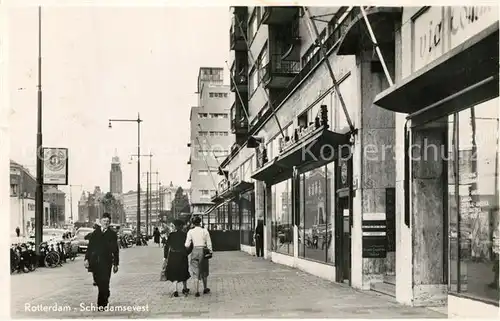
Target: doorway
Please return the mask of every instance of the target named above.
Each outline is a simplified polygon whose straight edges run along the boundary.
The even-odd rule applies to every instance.
[[[351,216],[349,206],[349,197],[342,197],[337,200],[336,223],[336,247],[335,251],[336,255],[336,262],[338,262],[336,269],[336,276],[337,282],[342,282],[350,285],[351,277]]]

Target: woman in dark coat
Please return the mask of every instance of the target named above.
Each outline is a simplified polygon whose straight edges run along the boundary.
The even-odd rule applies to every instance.
[[[166,281],[176,282],[176,288],[173,295],[177,297],[179,296],[178,291],[178,283],[183,282],[183,288],[182,292],[185,296],[189,293],[189,289],[187,287],[187,281],[190,277],[188,259],[189,251],[185,247],[186,233],[182,231],[185,222],[177,219],[174,223],[176,231],[169,234],[164,250],[164,260],[166,260]]]
[[[158,227],[155,227],[153,234],[154,239],[154,243],[159,245],[157,246],[160,246],[160,233]]]

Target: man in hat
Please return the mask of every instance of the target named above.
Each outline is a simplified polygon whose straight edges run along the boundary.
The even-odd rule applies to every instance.
[[[96,228],[92,233],[86,254],[84,264],[86,268],[91,268],[93,273],[95,282],[98,288],[98,297],[97,302],[99,310],[103,311],[108,304],[110,293],[109,287],[111,274],[112,270],[115,274],[118,270],[119,260],[119,251],[118,240],[116,232],[109,227],[111,219],[110,213],[104,213],[101,220],[101,226]]]

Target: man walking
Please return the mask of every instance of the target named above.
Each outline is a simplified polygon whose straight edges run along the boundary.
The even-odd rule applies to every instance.
[[[86,252],[84,264],[87,269],[90,268],[93,274],[95,283],[97,284],[98,292],[97,304],[100,311],[102,311],[108,304],[110,293],[109,287],[111,274],[111,269],[115,274],[118,270],[119,260],[119,250],[116,232],[113,229],[109,228],[111,217],[109,213],[104,213],[101,220],[101,226],[96,228],[92,233],[89,242],[87,252]]]

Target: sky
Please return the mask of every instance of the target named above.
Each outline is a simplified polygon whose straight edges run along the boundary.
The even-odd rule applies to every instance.
[[[198,69],[203,66],[225,67],[225,83],[229,83],[229,76],[225,62],[229,57],[229,7],[121,7],[43,7],[42,12],[42,80],[43,102],[43,146],[48,147],[65,147],[69,149],[69,182],[73,187],[73,210],[77,212],[77,202],[83,190],[92,192],[96,185],[109,192],[109,174],[112,158],[116,153],[122,164],[124,191],[135,190],[137,185],[137,159],[130,156],[137,153],[137,123],[113,123],[113,129],[108,128],[108,118],[136,119],[139,111],[141,119],[141,154],[153,153],[152,170],[159,172],[161,183],[188,186],[189,169],[187,162],[189,155],[189,114],[191,106],[196,106],[196,96]],[[9,125],[11,159],[27,167],[34,176],[36,172],[37,77],[38,41],[38,11],[36,7],[13,7],[8,9],[8,73],[8,82],[11,107]],[[141,172],[149,170],[149,158],[141,158]],[[68,193],[69,187],[61,186],[62,190]]]

